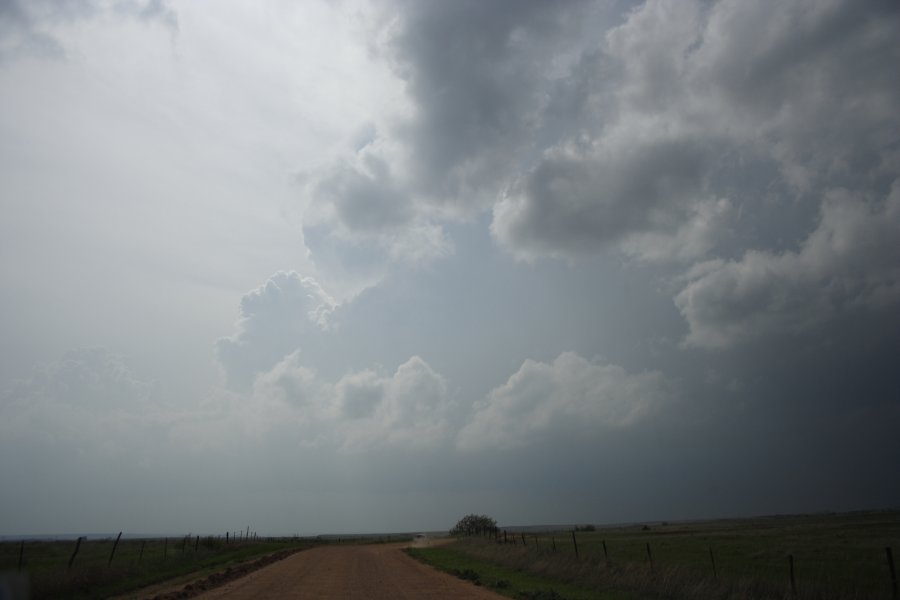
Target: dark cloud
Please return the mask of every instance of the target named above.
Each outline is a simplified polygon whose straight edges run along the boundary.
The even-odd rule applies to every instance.
[[[491,201],[505,175],[531,146],[548,83],[565,52],[571,52],[572,32],[579,33],[579,20],[589,11],[587,2],[569,3],[563,8],[542,2],[431,2],[409,2],[400,5],[399,23],[388,47],[397,72],[405,82],[416,110],[411,120],[400,128],[399,138],[412,147],[414,189],[438,201],[478,206]]]
[[[335,224],[352,240],[370,242],[398,261],[407,253],[426,260],[446,255],[452,246],[444,237],[441,222],[472,216],[489,207],[524,157],[534,153],[534,137],[541,124],[539,116],[549,83],[572,54],[570,31],[588,29],[582,16],[595,14],[588,3],[568,3],[564,11],[541,2],[478,3],[402,2],[383,7],[390,18],[376,49],[405,84],[410,110],[384,118],[375,136],[367,123],[362,148],[360,140],[354,140],[355,157],[339,160],[313,173],[307,191],[317,205],[333,206]]]
[[[561,85],[547,115],[581,125],[545,151],[541,161],[512,187],[495,207],[493,230],[500,243],[522,255],[583,255],[620,243],[632,254],[640,255],[644,240],[691,243],[690,225],[699,205],[749,191],[732,183],[743,178],[742,170],[757,171],[768,163],[778,167],[787,186],[775,202],[792,204],[837,185],[865,193],[884,192],[897,172],[897,117],[888,107],[897,102],[898,79],[893,66],[899,50],[888,31],[898,23],[898,11],[884,3],[752,3],[720,2],[709,5],[648,3],[636,7],[623,25],[609,31],[597,53],[587,54]],[[749,213],[772,192],[763,189],[742,208]],[[707,242],[682,257],[712,248]]]
[[[674,299],[691,329],[685,341],[691,345],[706,347],[727,347],[750,338],[789,333],[803,333],[851,313],[863,311],[890,315],[900,303],[900,264],[896,241],[900,238],[900,182],[886,199],[863,198],[844,190],[834,190],[826,195],[818,228],[803,242],[799,250],[780,253],[749,251],[740,260],[711,262],[698,265],[689,276],[689,283]]]
[[[690,139],[657,140],[650,144],[631,146],[630,142],[607,148],[563,148],[547,153],[539,165],[525,178],[515,184],[495,207],[492,230],[500,243],[522,256],[570,256],[611,249],[641,233],[675,234],[672,230],[687,223],[689,211],[703,212],[697,200],[703,173],[712,149]]]
[[[36,56],[42,58],[61,58],[65,56],[65,51],[58,41],[52,36],[37,29],[35,21],[23,5],[17,0],[1,0],[0,5],[0,60],[6,59],[18,56]]]
[[[481,389],[461,399],[467,410],[448,423],[457,451],[446,455],[446,477],[464,488],[473,479],[490,487],[490,473],[508,473],[503,485],[521,490],[578,485],[588,498],[611,485],[622,491],[602,509],[621,518],[661,508],[643,497],[659,493],[673,516],[841,508],[885,503],[897,498],[897,487],[877,475],[900,451],[888,432],[897,423],[896,388],[887,357],[896,353],[898,278],[896,183],[900,169],[896,30],[900,21],[897,5],[886,2],[635,2],[614,27],[609,19],[588,36],[580,25],[602,21],[594,7],[578,5],[427,3],[397,4],[379,50],[406,84],[411,111],[358,137],[349,169],[323,169],[318,194],[350,237],[373,240],[395,236],[419,224],[459,232],[447,223],[465,214],[490,213],[492,239],[504,252],[533,261],[526,269],[542,269],[542,256],[595,265],[611,254],[623,269],[577,286],[574,273],[561,282],[542,270],[533,279],[600,302],[628,271],[647,285],[616,308],[555,317],[567,303],[546,302],[539,318],[523,308],[538,286],[524,288],[492,314],[517,315],[513,326],[500,316],[483,325],[493,339],[480,344],[517,358],[480,375]],[[465,325],[481,318],[487,295],[470,291],[472,306],[460,310],[453,289],[492,288],[473,263],[491,254],[464,262],[465,278],[428,281],[445,303],[387,280],[360,296],[344,315],[359,339],[380,341],[390,329],[392,355],[426,355],[451,385],[478,369],[445,356],[476,345],[480,333]],[[384,401],[385,374],[359,368],[341,380],[334,404],[348,422],[370,420]],[[637,302],[652,306],[654,322],[637,336],[622,331],[608,340],[588,322],[648,322]],[[585,359],[602,348],[632,360]],[[513,351],[492,340],[504,335],[529,351]],[[685,481],[708,494],[707,501],[684,491]],[[557,466],[583,456],[565,473]],[[645,297],[670,303],[667,312]],[[425,337],[439,339],[430,353]]]
[[[339,221],[353,234],[363,235],[393,232],[409,224],[413,216],[411,200],[391,175],[389,167],[380,156],[365,153],[364,147],[358,154],[359,160],[357,164],[342,162],[331,167],[329,171],[320,174],[315,185],[314,194],[321,201],[330,202],[334,207]]]

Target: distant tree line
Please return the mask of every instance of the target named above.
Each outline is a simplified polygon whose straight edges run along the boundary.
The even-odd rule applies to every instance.
[[[498,531],[497,523],[493,518],[483,515],[469,514],[459,520],[455,526],[450,530],[451,535],[484,535],[490,533],[494,533]]]

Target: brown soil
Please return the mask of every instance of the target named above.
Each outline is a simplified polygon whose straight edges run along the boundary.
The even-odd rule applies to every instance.
[[[406,555],[402,550],[407,544],[381,544],[383,545],[325,546],[303,551],[254,571],[241,578],[229,581],[195,597],[204,600],[226,599],[235,600],[258,598],[379,599],[474,599],[495,600],[503,597],[422,564]]]

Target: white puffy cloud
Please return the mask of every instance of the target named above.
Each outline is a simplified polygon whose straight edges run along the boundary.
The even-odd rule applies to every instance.
[[[317,418],[323,398],[328,396],[329,392],[318,380],[316,371],[302,364],[301,354],[299,350],[289,354],[269,371],[259,374],[254,381],[253,396],[264,398],[296,408],[305,415],[305,421]]]
[[[335,393],[342,419],[337,429],[342,449],[353,451],[380,446],[395,446],[414,449],[441,446],[450,436],[448,419],[452,404],[447,381],[421,358],[414,356],[404,363],[390,376],[379,376],[370,371],[345,376],[335,384]]]
[[[600,435],[606,430],[630,427],[651,416],[670,396],[670,384],[661,373],[653,371],[631,374],[620,366],[589,361],[573,352],[561,353],[551,364],[528,360],[501,386],[493,390],[476,408],[473,418],[459,433],[456,444],[462,449],[477,449],[493,447],[512,448],[529,446],[545,437],[560,436],[564,437]]]
[[[414,356],[399,366],[394,373],[386,375],[370,369],[349,373],[332,383],[317,376],[315,371],[301,364],[299,353],[293,353],[267,373],[257,376],[254,388],[255,402],[280,404],[291,409],[283,414],[285,418],[299,427],[297,435],[311,437],[342,452],[355,453],[384,448],[425,449],[443,445],[451,434],[449,419],[453,404],[446,379],[418,356]]]
[[[697,265],[688,276],[688,283],[676,297],[675,302],[691,329],[685,340],[688,345],[713,348],[730,346],[744,340],[780,334],[795,334],[807,331],[846,313],[861,311],[895,310],[900,300],[900,263],[897,243],[900,238],[900,183],[896,183],[886,200],[865,198],[846,190],[832,190],[825,197],[818,226],[796,251],[775,252],[749,251],[737,260],[717,260]]]
[[[302,276],[295,272],[278,272],[259,288],[244,295],[240,304],[240,315],[234,335],[218,339],[215,346],[216,356],[223,367],[230,385],[239,389],[249,389],[257,373],[268,371],[284,357],[302,346],[305,338],[311,337],[329,327],[329,319],[337,304],[322,288],[314,278]]]

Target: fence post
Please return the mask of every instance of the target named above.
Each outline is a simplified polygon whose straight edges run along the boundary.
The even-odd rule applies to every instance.
[[[198,535],[196,536],[195,547],[195,551],[196,553],[199,547],[200,536]]]
[[[789,561],[789,565],[790,581],[792,597],[797,595],[796,587],[794,569],[794,558],[792,554],[788,556]]]
[[[21,572],[23,566],[24,550],[25,544],[25,540],[22,540],[20,544],[20,548],[18,562],[18,571]]]
[[[552,548],[554,553],[557,551],[555,541],[555,536],[553,536],[552,538],[551,536]]]
[[[539,541],[537,535],[534,535],[535,544],[536,550],[539,550]]]
[[[602,543],[605,561],[609,564],[609,559],[608,555],[607,546],[605,540],[603,540]]]
[[[504,537],[504,544],[508,543],[507,535],[507,531],[505,530],[503,531]]]
[[[167,557],[167,551],[168,541],[168,537],[164,538],[164,553],[163,560],[165,561]]]
[[[648,541],[646,544],[646,549],[649,562],[649,564],[652,571],[653,568],[653,560],[650,546]]]
[[[521,533],[521,537],[523,544],[523,546],[527,546],[526,538],[524,532]]]
[[[143,553],[145,548],[146,540],[142,540],[139,556],[139,563],[142,562]]]
[[[226,544],[230,543],[229,542],[229,532],[226,532]]]
[[[889,546],[885,548],[886,554],[891,580],[892,594],[892,600],[898,600],[898,592],[897,581],[894,562],[892,552],[892,548]]]
[[[716,565],[713,552],[711,546],[709,548],[709,554],[711,561],[714,578],[718,579],[717,578],[717,572]]]
[[[70,569],[79,550],[81,543],[84,538],[82,537],[78,537],[74,551],[69,560],[67,569]]]
[[[120,531],[114,543],[108,562],[108,566],[111,566],[112,561],[118,544],[122,535],[122,532]]]
[[[578,553],[578,549],[576,537],[574,529],[573,531],[572,529],[571,534],[572,536],[576,559],[577,559],[579,555]]]

